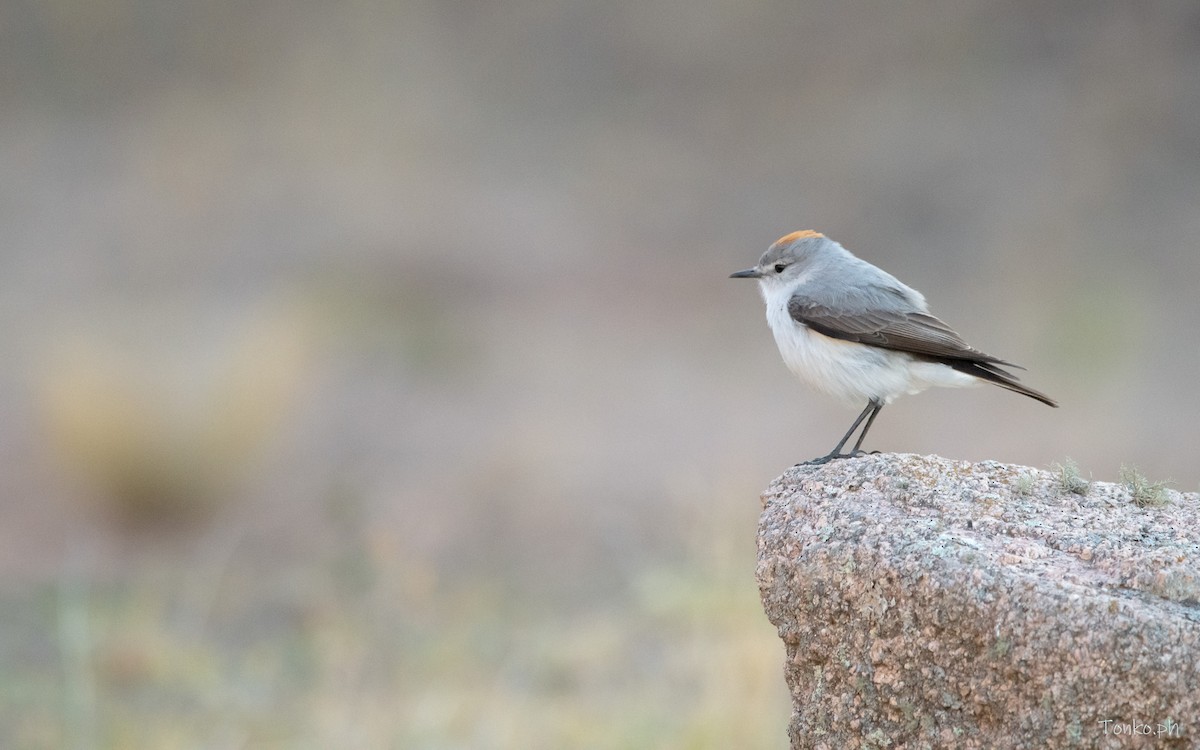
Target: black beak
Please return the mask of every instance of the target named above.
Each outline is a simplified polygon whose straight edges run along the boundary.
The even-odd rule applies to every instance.
[[[762,278],[762,273],[756,268],[750,268],[733,273],[729,278]]]

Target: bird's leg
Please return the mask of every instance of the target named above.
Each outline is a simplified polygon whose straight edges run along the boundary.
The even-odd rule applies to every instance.
[[[866,434],[878,413],[882,408],[883,402],[872,399],[856,419],[850,428],[830,454],[804,462],[804,465],[820,465],[835,459],[852,457],[859,455],[861,446]],[[852,452],[848,454],[840,453],[845,445],[862,423],[865,418],[867,421],[862,433],[859,437]]]
[[[874,411],[872,411],[856,442],[855,446],[850,455],[859,455],[861,447],[864,441],[866,435],[878,414],[882,409],[883,403],[878,401],[872,401],[871,404],[874,405]]]

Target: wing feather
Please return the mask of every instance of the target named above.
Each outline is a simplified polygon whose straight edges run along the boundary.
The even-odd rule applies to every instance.
[[[811,298],[800,291],[789,300],[788,311],[794,320],[824,335],[837,339],[939,359],[963,360],[1014,367],[1018,366],[987,354],[968,345],[943,321],[910,305],[896,304],[899,290],[879,289],[876,294],[861,294],[849,296],[836,306]],[[892,308],[868,303],[872,297],[893,303]]]

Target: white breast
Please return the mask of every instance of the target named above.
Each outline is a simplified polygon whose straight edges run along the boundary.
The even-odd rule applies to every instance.
[[[976,378],[956,371],[944,365],[916,360],[908,354],[835,339],[816,332],[792,319],[787,309],[790,291],[766,289],[764,284],[763,294],[766,305],[766,317],[784,362],[793,373],[813,387],[850,405],[863,406],[871,399],[889,403],[900,395],[917,393],[933,385],[959,387],[979,383]]]

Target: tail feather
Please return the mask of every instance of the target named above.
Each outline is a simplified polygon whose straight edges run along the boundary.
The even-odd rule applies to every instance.
[[[1038,391],[1021,384],[1016,376],[1006,371],[994,363],[969,360],[958,360],[944,359],[942,363],[958,371],[973,376],[1014,392],[1030,397],[1052,407],[1058,408],[1058,404],[1050,397]],[[1003,363],[1010,366],[1016,366]]]

